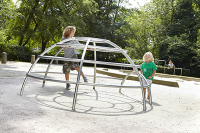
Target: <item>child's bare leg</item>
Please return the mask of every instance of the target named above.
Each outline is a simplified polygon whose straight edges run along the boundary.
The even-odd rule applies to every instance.
[[[68,82],[69,80],[69,73],[65,74],[65,77]]]
[[[146,88],[144,88],[144,93],[146,99]]]
[[[148,95],[147,94],[147,99],[150,100],[149,89],[147,89]]]
[[[84,74],[81,70],[81,76],[84,77]],[[79,72],[79,68],[75,68],[76,71]]]

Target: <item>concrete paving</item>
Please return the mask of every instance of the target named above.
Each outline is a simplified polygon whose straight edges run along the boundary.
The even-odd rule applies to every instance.
[[[158,77],[154,77],[160,80],[177,82],[180,87],[170,87],[165,85],[153,84],[152,89],[153,105],[149,105],[147,100],[147,110],[143,111],[142,99],[141,89],[122,89],[122,93],[119,93],[119,88],[96,87],[94,91],[92,86],[80,85],[77,99],[76,110],[72,112],[72,104],[75,85],[72,84],[71,90],[65,90],[65,83],[61,83],[46,81],[45,87],[42,88],[42,81],[37,79],[29,78],[28,79],[22,96],[19,95],[25,76],[31,65],[30,63],[18,62],[7,62],[7,64],[0,64],[0,132],[5,133],[59,133],[95,133],[120,133],[124,132],[131,133],[139,132],[160,133],[196,133],[200,132],[200,96],[200,82],[196,81],[188,81],[178,77],[174,78]],[[121,83],[121,79],[97,78],[97,83],[101,84],[120,85]],[[37,64],[33,70],[34,71],[45,71],[47,67],[47,64]],[[62,74],[49,74],[47,78],[65,80],[64,75]],[[62,65],[52,65],[50,71],[62,73]],[[93,67],[83,67],[83,72],[87,75],[93,75],[94,69]],[[124,85],[139,85],[139,81],[127,80]],[[70,80],[76,81],[77,72],[73,71],[74,75],[70,75]],[[88,77],[89,83],[93,81],[93,77]],[[36,73],[35,76],[43,76],[43,73]],[[96,75],[106,77],[106,75],[98,74]],[[82,77],[80,82],[83,82]]]

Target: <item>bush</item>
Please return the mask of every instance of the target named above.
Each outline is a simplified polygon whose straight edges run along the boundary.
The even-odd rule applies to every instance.
[[[191,70],[190,76],[195,77],[200,77],[200,67],[196,67],[192,69]]]
[[[193,59],[197,54],[196,50],[195,49],[195,43],[189,42],[187,38],[188,36],[184,34],[182,34],[181,37],[173,36],[175,37],[168,37],[164,40],[160,42],[159,49],[159,58],[161,59],[168,60],[172,60],[174,64],[176,64],[177,67],[186,68],[190,68],[190,64],[195,62],[193,60]]]
[[[19,61],[30,62],[31,58],[31,56],[33,53],[27,46],[23,47],[24,46],[15,46],[9,45],[7,46],[3,44],[0,44],[0,52],[3,53],[1,52],[6,52],[7,54],[7,60],[12,61]],[[1,57],[2,59],[2,55],[1,53]]]

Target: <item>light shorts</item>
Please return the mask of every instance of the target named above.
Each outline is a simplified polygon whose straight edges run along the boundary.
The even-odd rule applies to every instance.
[[[65,74],[70,73],[70,70],[76,70],[74,69],[79,67],[79,63],[77,62],[68,61],[64,61],[63,68],[63,73]],[[72,58],[77,58],[77,55],[76,54],[71,57]]]
[[[148,83],[148,85],[149,83],[151,88],[152,80],[148,79],[147,79],[146,79]],[[145,79],[142,79],[143,85],[147,85],[146,81],[143,80]]]

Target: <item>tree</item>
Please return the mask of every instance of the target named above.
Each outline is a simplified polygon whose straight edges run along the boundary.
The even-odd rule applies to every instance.
[[[132,10],[126,18],[127,21],[130,25],[130,27],[125,30],[132,32],[131,36],[129,36],[129,40],[128,38],[129,44],[126,49],[127,49],[130,57],[134,59],[141,59],[145,52],[147,52],[151,50],[151,40],[153,23],[152,22],[152,15],[151,15],[147,12],[147,8],[146,7],[142,7],[139,9],[132,9]]]
[[[183,34],[186,34],[190,36],[188,36],[189,41],[195,43],[197,40],[197,33],[198,29],[196,28],[197,22],[197,18],[193,5],[193,0],[189,0],[185,1],[180,0],[177,5],[175,9],[175,12],[172,17],[172,23],[169,25],[168,30],[169,28],[168,35],[171,36],[175,36],[175,35],[179,36]]]
[[[106,39],[111,41],[115,43],[121,47],[121,48],[125,48],[126,45],[127,47],[127,35],[125,27],[129,27],[126,25],[128,25],[124,18],[126,17],[124,16],[126,15],[122,14],[128,10],[121,6],[123,2],[122,0],[95,0],[95,1],[98,5],[98,10],[91,15],[89,16],[85,16],[84,22],[86,23],[86,27],[84,35],[93,37]],[[118,55],[115,54],[115,56],[110,56],[110,53],[102,53],[102,55],[98,55],[98,60],[102,60],[106,61],[111,60],[111,61],[119,59],[119,61],[121,61],[122,57]],[[115,57],[112,59],[110,58]]]
[[[92,13],[93,9],[95,9],[95,3],[91,0],[92,1],[82,0],[33,0],[29,1],[25,0],[21,0],[21,2],[20,7],[16,10],[19,14],[14,22],[14,24],[11,28],[10,32],[19,42],[19,46],[24,46],[31,42],[34,44],[32,45],[38,44],[42,44],[42,53],[45,49],[47,44],[52,41],[60,41],[62,34],[63,29],[68,25],[74,25],[77,27],[84,25],[84,23],[82,20],[82,15],[86,13],[87,14]]]
[[[179,36],[181,37],[176,36],[172,37],[168,37],[164,40],[160,42],[160,49],[159,53],[161,58],[164,59],[172,60],[176,67],[180,67],[190,69],[191,63],[195,62],[194,61],[194,58],[196,55],[197,54],[195,48],[195,44],[189,41],[188,39],[188,35],[184,34],[183,34]]]
[[[6,38],[5,33],[6,35],[6,30],[7,30],[10,19],[12,19],[14,17],[14,13],[15,7],[12,1],[13,0],[0,0],[0,42],[4,42],[4,41]]]

